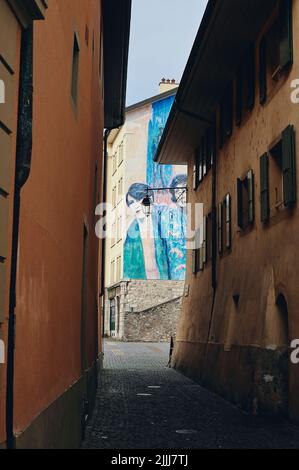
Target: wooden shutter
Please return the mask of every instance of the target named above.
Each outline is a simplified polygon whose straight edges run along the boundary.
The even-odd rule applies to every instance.
[[[267,99],[267,40],[265,36],[261,40],[259,48],[259,78],[260,98],[260,104],[265,104]]]
[[[223,252],[223,205],[221,202],[218,206],[218,212],[217,216],[218,222],[217,220],[218,230],[218,251],[221,255]]]
[[[244,228],[243,213],[243,182],[242,180],[238,178],[237,181],[237,201],[238,221],[238,226],[242,229]]]
[[[282,135],[282,149],[283,171],[283,182],[284,202],[285,206],[290,206],[296,202],[296,154],[295,135],[295,131],[293,126],[288,126],[285,130]]]
[[[231,248],[232,240],[232,236],[231,238],[232,233],[231,216],[231,198],[230,194],[228,194],[225,199],[225,212],[226,232],[226,248],[229,249]]]
[[[236,84],[236,111],[235,109],[236,115],[236,126],[240,126],[242,122],[242,118],[243,98],[243,73],[242,66],[241,66],[238,71],[237,75]]]
[[[292,0],[281,0],[280,3],[280,63],[280,67],[284,68],[293,63],[293,28],[292,21],[293,23],[292,4]]]
[[[247,175],[248,193],[248,223],[250,224],[254,223],[255,215],[255,200],[254,193],[254,175],[253,170],[250,170]]]
[[[264,223],[269,221],[270,214],[269,193],[269,159],[268,154],[264,154],[260,159],[260,175],[261,197],[261,221]]]
[[[247,81],[248,79],[247,86],[247,109],[251,110],[253,109],[255,104],[256,75],[256,71],[255,48],[255,44],[252,44],[249,49],[247,59],[247,75],[248,73]]]

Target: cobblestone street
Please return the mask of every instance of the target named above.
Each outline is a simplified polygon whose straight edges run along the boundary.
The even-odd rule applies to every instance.
[[[104,369],[101,373],[94,416],[88,426],[84,448],[95,449],[182,449],[261,448],[265,449],[286,448],[299,448],[299,428],[287,422],[275,422],[260,418],[249,416],[175,371],[167,368],[169,349],[168,344],[148,344],[118,343],[109,341],[105,343],[105,352]]]

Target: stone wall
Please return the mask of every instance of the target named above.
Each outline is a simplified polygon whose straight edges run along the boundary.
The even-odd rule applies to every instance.
[[[175,335],[179,316],[181,308],[182,299],[181,297],[169,301],[140,312],[125,312],[124,332],[125,340],[135,342],[143,341],[146,342],[170,342],[171,336]]]
[[[130,341],[169,341],[176,329],[177,319],[180,312],[181,300],[184,290],[184,281],[135,280],[134,280],[130,281],[123,281],[106,292],[105,319],[105,336],[112,337],[119,340]],[[115,331],[110,331],[110,300],[116,298],[119,309],[116,313]]]

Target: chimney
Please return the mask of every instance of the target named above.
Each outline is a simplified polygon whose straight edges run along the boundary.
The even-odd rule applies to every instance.
[[[179,84],[178,82],[177,84],[175,79],[168,79],[162,78],[159,84],[159,91],[160,93],[164,93],[173,89],[178,88]]]

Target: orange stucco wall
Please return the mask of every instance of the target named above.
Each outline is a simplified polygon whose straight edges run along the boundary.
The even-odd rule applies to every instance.
[[[102,79],[100,70],[101,19],[100,2],[96,0],[50,0],[45,21],[34,24],[34,93],[33,146],[31,174],[21,194],[21,204],[16,316],[17,320],[15,362],[14,429],[16,434],[20,433],[44,410],[81,377],[81,297],[83,254],[83,229],[85,221],[88,228],[87,311],[86,336],[88,367],[97,359],[97,287],[98,241],[94,233],[95,179],[95,168],[98,163],[98,174],[101,175],[102,140],[103,126]],[[78,103],[76,108],[71,97],[71,79],[74,33],[78,35],[80,51]]]
[[[298,268],[299,264],[298,243],[299,215],[298,204],[291,210],[286,209],[271,218],[269,226],[264,226],[260,220],[260,158],[268,149],[270,145],[290,123],[296,127],[297,169],[299,154],[299,107],[291,102],[291,81],[299,77],[299,34],[298,25],[299,3],[295,0],[293,4],[294,34],[294,65],[264,106],[259,105],[258,85],[256,89],[256,102],[255,109],[242,124],[241,128],[234,127],[233,134],[222,150],[218,151],[217,174],[217,203],[221,202],[228,192],[232,197],[232,252],[217,259],[217,289],[214,306],[211,282],[211,263],[195,277],[191,271],[191,253],[189,253],[187,282],[190,286],[189,296],[185,299],[177,337],[174,361],[176,367],[197,378],[218,392],[253,411],[258,409],[260,392],[257,388],[257,374],[267,374],[267,367],[271,368],[267,362],[259,370],[262,352],[274,346],[278,346],[279,328],[278,312],[275,303],[279,294],[283,294],[288,304],[289,328],[290,341],[299,337],[299,291]],[[242,233],[238,227],[237,218],[237,180],[251,169],[255,172],[255,200],[256,218],[254,226],[248,233]],[[291,417],[299,420],[299,367],[289,363],[289,411]],[[190,202],[204,202],[207,214],[211,208],[212,181],[209,175],[200,186],[197,192],[190,191]],[[193,161],[189,164],[189,183],[192,188]],[[237,311],[232,297],[237,294],[241,297]],[[297,191],[299,195],[299,179],[297,173]]]

